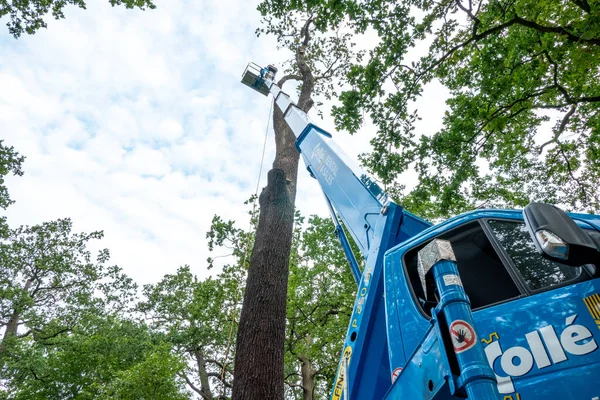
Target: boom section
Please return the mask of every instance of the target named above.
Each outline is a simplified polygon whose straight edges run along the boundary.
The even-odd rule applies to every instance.
[[[389,202],[388,198],[378,185],[374,182],[348,159],[343,152],[333,141],[330,134],[312,123],[307,114],[297,106],[281,88],[267,79],[266,83],[274,97],[275,104],[283,113],[284,119],[296,137],[296,146],[303,158],[309,172],[319,183],[324,193],[359,248],[363,256],[367,258],[371,247],[375,242],[375,227],[384,219]]]

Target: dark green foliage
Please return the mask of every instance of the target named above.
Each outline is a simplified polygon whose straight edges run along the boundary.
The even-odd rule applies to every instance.
[[[480,1],[455,0],[343,1],[346,15],[352,20],[355,31],[359,33],[371,27],[381,40],[372,50],[366,63],[354,66],[347,77],[351,89],[340,95],[341,105],[333,110],[338,128],[355,132],[362,122],[363,113],[367,113],[378,128],[371,152],[363,156],[362,162],[399,196],[403,205],[425,217],[444,217],[479,205],[521,207],[534,200],[560,204],[570,209],[591,212],[600,211],[600,89],[600,5],[597,1],[557,0]],[[436,132],[415,132],[415,124],[419,117],[428,118],[428,109],[422,109],[415,113],[413,104],[427,83],[440,81],[451,93],[442,128]],[[420,180],[413,190],[405,192],[400,173],[415,170]],[[337,17],[328,22],[332,27],[338,24]],[[322,1],[324,8],[331,3]]]
[[[24,160],[24,157],[20,155],[11,147],[5,145],[4,141],[0,140],[0,209],[5,209],[14,202],[10,198],[8,191],[5,185],[5,176],[11,174],[19,176],[23,174],[21,167]],[[8,233],[8,227],[4,216],[0,216],[0,238],[4,238]]]
[[[0,243],[0,382],[0,398],[13,399],[73,399],[152,398],[152,393],[160,393],[160,399],[182,399],[181,384],[176,376],[184,369],[183,361],[170,352],[171,347],[159,334],[151,334],[144,323],[138,322],[129,315],[136,297],[136,285],[116,266],[108,266],[109,257],[108,250],[101,250],[94,259],[87,247],[91,241],[102,238],[102,232],[74,233],[69,218],[29,227],[24,226],[11,230],[6,240]]]
[[[184,368],[183,362],[170,353],[170,345],[163,342],[159,336],[149,334],[147,327],[142,323],[110,317],[90,316],[87,320],[80,323],[67,335],[61,335],[42,342],[31,338],[14,343],[9,352],[3,356],[3,376],[7,379],[7,399],[39,400],[56,399],[124,399],[141,398],[182,399],[189,398],[180,391],[175,375]],[[161,394],[154,398],[153,393]]]
[[[293,385],[302,382],[301,364],[309,361],[314,372],[314,398],[323,399],[328,398],[338,363],[340,354],[352,311],[356,286],[341,246],[334,232],[334,227],[330,218],[311,216],[306,227],[302,226],[303,218],[297,213],[295,236],[288,288],[286,350],[286,383],[290,384],[290,390],[298,390]]]

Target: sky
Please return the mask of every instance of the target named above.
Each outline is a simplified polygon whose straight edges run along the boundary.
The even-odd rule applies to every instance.
[[[239,83],[247,62],[279,65],[290,55],[276,48],[274,37],[255,37],[254,30],[261,24],[256,1],[219,0],[156,0],[156,10],[140,11],[111,6],[106,0],[89,1],[86,10],[67,5],[63,21],[48,20],[48,28],[15,40],[5,26],[7,19],[0,19],[0,138],[26,157],[23,177],[8,177],[6,186],[15,202],[6,213],[11,226],[35,224],[59,218],[72,218],[75,231],[104,230],[105,238],[91,249],[109,248],[114,263],[141,284],[158,282],[164,274],[175,272],[178,266],[188,264],[199,277],[207,277],[206,259],[209,255],[205,237],[214,214],[236,221],[241,229],[248,227],[248,208],[242,203],[255,192],[271,101]],[[318,186],[301,167],[296,205],[304,215],[328,213]],[[323,122],[313,115],[352,159],[368,150],[373,128],[368,126],[355,136],[335,132],[327,111]],[[443,96],[435,95],[427,97],[427,125],[440,120],[444,109]],[[274,155],[274,139],[269,131],[260,187],[264,186]]]

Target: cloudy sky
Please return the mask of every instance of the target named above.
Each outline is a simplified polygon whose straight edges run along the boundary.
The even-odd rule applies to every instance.
[[[213,0],[156,0],[156,10],[139,11],[110,6],[107,0],[94,0],[85,11],[68,5],[63,21],[48,20],[48,28],[15,40],[4,26],[7,19],[0,20],[0,137],[26,157],[25,176],[6,180],[14,203],[7,211],[10,225],[33,224],[63,217],[72,217],[76,231],[105,230],[105,239],[97,246],[110,248],[113,260],[140,283],[154,282],[183,264],[189,264],[199,276],[206,276],[206,233],[214,213],[239,222],[239,227],[248,227],[245,201],[255,190],[271,100],[238,83],[248,60],[262,65],[281,62],[289,55],[276,50],[274,38],[253,35],[260,21],[256,6],[259,1]],[[301,172],[297,205],[304,214],[327,214],[317,183]],[[352,158],[368,149],[369,129],[358,135],[336,134],[336,140]],[[271,132],[268,142],[261,188],[273,158],[274,146]],[[440,118],[444,102],[437,101],[435,115]],[[324,128],[332,130],[330,118],[322,121]]]

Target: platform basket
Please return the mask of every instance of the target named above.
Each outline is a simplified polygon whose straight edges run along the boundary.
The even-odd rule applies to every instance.
[[[250,61],[242,76],[241,82],[251,88],[266,96],[268,95],[270,91],[268,87],[264,83],[261,79],[261,72],[262,68],[256,64]]]

